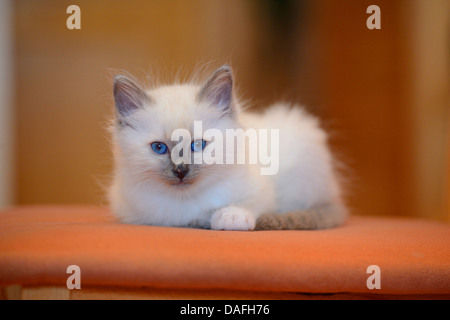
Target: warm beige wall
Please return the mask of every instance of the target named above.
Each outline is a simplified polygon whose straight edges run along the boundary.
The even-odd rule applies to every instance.
[[[381,30],[368,30],[365,26],[365,16],[361,14],[372,1],[321,1],[322,6],[317,7],[318,21],[324,21],[320,28],[324,43],[324,51],[333,53],[325,56],[322,71],[326,96],[327,118],[336,119],[340,131],[335,140],[337,149],[342,152],[352,174],[349,202],[354,212],[364,214],[414,216],[446,221],[444,186],[445,182],[445,153],[447,136],[449,38],[448,1],[389,1],[380,0],[376,3],[381,9]]]
[[[450,45],[450,2],[446,0],[413,0],[411,4],[411,14],[413,23],[408,22],[406,26],[410,31],[412,59],[411,98],[415,145],[414,154],[414,169],[416,173],[415,179],[416,193],[419,198],[417,211],[416,215],[424,217],[432,215],[436,219],[443,220],[448,216],[445,209],[447,200],[446,185],[450,182],[445,180],[446,161],[449,124],[448,122],[450,82],[450,55],[449,51]]]
[[[401,1],[378,1],[377,5],[381,8],[381,30],[369,30],[366,26],[366,20],[369,15],[365,13],[371,1],[346,1],[345,6],[340,2],[326,0],[327,6],[318,7],[319,21],[324,21],[320,28],[324,40],[323,51],[333,53],[324,56],[324,62],[321,70],[324,81],[327,109],[327,118],[335,119],[338,124],[339,133],[335,140],[336,147],[343,155],[344,161],[348,164],[351,178],[349,203],[354,212],[361,214],[382,215],[401,215],[408,216],[413,214],[416,201],[412,187],[413,172],[411,159],[413,155],[412,147],[414,143],[411,132],[408,79],[410,74],[411,66],[408,60],[409,56],[408,44],[401,23],[405,18]]]

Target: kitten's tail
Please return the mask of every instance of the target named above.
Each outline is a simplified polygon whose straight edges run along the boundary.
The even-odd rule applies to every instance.
[[[274,214],[264,214],[258,217],[256,223],[255,230],[308,230],[332,228],[341,225],[346,220],[347,212],[345,206],[328,204],[319,206],[306,210],[296,211],[292,211],[284,213]]]

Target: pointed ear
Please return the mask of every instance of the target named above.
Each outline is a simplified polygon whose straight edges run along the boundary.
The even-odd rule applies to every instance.
[[[115,106],[118,113],[119,117],[125,117],[133,113],[143,106],[144,103],[149,103],[150,99],[143,89],[141,88],[130,79],[124,76],[119,75],[115,77],[114,82],[113,89],[115,102]]]
[[[209,103],[215,107],[220,109],[226,112],[230,112],[232,108],[233,98],[233,79],[231,67],[227,65],[224,65],[215,71],[213,75],[209,78],[205,84],[201,89],[198,95],[198,101],[205,101]]]

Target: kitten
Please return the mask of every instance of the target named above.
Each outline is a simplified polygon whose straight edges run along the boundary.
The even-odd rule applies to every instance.
[[[225,65],[215,71],[205,83],[164,86],[145,91],[129,78],[117,75],[114,82],[114,93],[116,116],[112,129],[115,163],[114,179],[109,194],[111,209],[123,223],[165,226],[209,228],[217,230],[317,229],[334,227],[343,223],[347,215],[333,163],[333,158],[327,146],[327,135],[319,126],[318,120],[301,109],[281,104],[273,105],[260,115],[243,111],[233,92],[233,79],[231,67]],[[261,175],[262,164],[218,164],[174,162],[171,151],[179,142],[171,139],[174,130],[182,128],[193,136],[180,155],[191,147],[191,157],[205,152],[211,142],[194,131],[194,121],[201,121],[203,131],[214,128],[225,134],[227,129],[279,129],[279,144],[270,146],[268,151],[279,149],[279,173],[272,175]],[[218,148],[213,155],[226,158],[230,153]],[[247,156],[251,153],[247,145]]]

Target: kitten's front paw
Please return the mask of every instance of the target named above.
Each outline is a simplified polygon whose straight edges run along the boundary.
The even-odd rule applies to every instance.
[[[243,231],[254,230],[255,226],[255,218],[252,213],[244,209],[237,207],[225,207],[218,210],[212,215],[211,222],[211,229],[218,230],[228,230]]]

